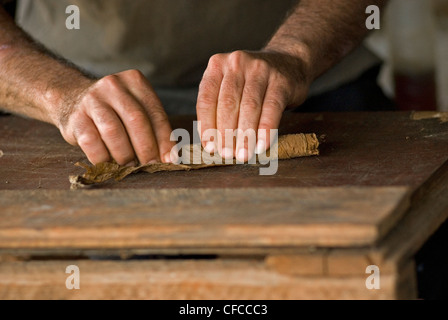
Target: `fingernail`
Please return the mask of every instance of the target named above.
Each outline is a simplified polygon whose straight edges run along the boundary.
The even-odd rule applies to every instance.
[[[224,148],[222,151],[222,152],[221,156],[225,158],[226,159],[233,159],[234,156],[233,151],[232,149],[228,148]]]
[[[259,140],[256,147],[256,154],[262,154],[266,152],[266,144],[264,140]]]
[[[125,167],[135,167],[136,166],[136,162],[134,160],[125,165]]]
[[[156,160],[152,160],[147,163],[148,164],[155,164],[159,162]]]
[[[164,157],[164,162],[167,163],[177,163],[178,159],[179,159],[177,154],[175,152],[171,151],[171,152],[166,153]]]
[[[215,146],[214,142],[210,142],[212,141],[208,142],[207,141],[206,145],[204,149],[207,153],[211,154],[215,152]]]
[[[246,160],[247,154],[247,150],[243,148],[239,150],[237,156],[237,160],[241,162],[245,162]]]

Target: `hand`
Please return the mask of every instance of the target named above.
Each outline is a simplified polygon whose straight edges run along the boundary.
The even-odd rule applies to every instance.
[[[304,63],[299,59],[283,53],[271,51],[236,51],[232,53],[214,55],[210,60],[200,85],[197,104],[197,115],[201,125],[200,133],[204,149],[210,153],[217,151],[224,159],[235,157],[240,161],[246,161],[252,157],[254,152],[263,153],[270,147],[271,140],[269,136],[270,129],[278,129],[282,114],[287,107],[300,105],[305,100],[309,87],[310,80],[305,77]],[[257,145],[249,146],[243,135],[237,134],[236,144],[234,148],[234,141],[225,141],[225,129],[237,129],[242,133],[251,128],[257,135]],[[218,129],[218,141],[208,141],[207,137],[203,137],[204,132],[210,129]],[[261,135],[263,129],[267,134]]]
[[[171,162],[170,153],[175,143],[170,141],[171,127],[160,101],[149,83],[139,71],[132,70],[107,76],[97,81],[89,81],[86,87],[73,99],[74,101],[58,111],[56,123],[66,141],[81,148],[93,164],[109,161],[113,158],[119,165],[136,165],[136,160],[143,165],[154,162]]]

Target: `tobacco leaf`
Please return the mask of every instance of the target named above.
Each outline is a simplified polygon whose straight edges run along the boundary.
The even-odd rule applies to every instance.
[[[80,176],[70,176],[71,188],[75,189],[105,182],[112,179],[116,181],[120,181],[129,175],[140,172],[154,173],[165,171],[188,171],[219,166],[234,165],[241,164],[234,160],[230,163],[225,163],[221,157],[217,154],[211,155],[207,154],[200,145],[189,145],[182,149],[181,163],[194,163],[192,159],[202,159],[202,164],[182,164],[160,163],[150,164],[133,167],[129,167],[121,166],[115,162],[108,162],[90,166],[84,163],[76,163],[76,165],[81,167],[86,170],[84,174]],[[280,136],[276,144],[264,154],[257,156],[257,163],[265,163],[268,161],[289,159],[307,156],[319,155],[319,142],[315,134],[297,134]]]

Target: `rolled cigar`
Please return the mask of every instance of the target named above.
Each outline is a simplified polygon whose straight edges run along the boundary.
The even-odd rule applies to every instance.
[[[266,163],[267,161],[293,159],[299,157],[310,156],[319,154],[319,142],[315,134],[292,134],[288,135],[281,135],[274,143],[269,150],[253,159],[257,163]],[[181,163],[191,165],[189,164],[200,165],[211,165],[238,164],[235,159],[232,161],[225,161],[218,153],[210,154],[204,150],[200,144],[193,144],[183,147],[182,152]],[[254,162],[248,162],[252,164]]]
[[[130,174],[142,171],[150,173],[165,171],[188,171],[224,165],[232,165],[239,164],[234,160],[226,163],[218,153],[211,155],[204,151],[200,144],[195,145],[189,145],[182,149],[183,154],[181,160],[181,164],[162,163],[158,163],[133,167],[127,167],[121,166],[114,162],[106,163],[101,163],[94,166],[90,166],[83,163],[77,163],[77,165],[82,167],[87,171],[81,176],[70,176],[69,178],[73,189],[90,185],[104,182],[110,179],[121,180]],[[270,161],[291,159],[299,157],[311,156],[319,154],[319,142],[315,134],[292,134],[280,136],[277,142],[273,144],[269,150],[265,153],[257,156],[257,163],[265,164]],[[190,159],[189,163],[186,159]],[[195,161],[199,159],[199,163]]]
[[[317,136],[314,134],[291,134],[289,135],[283,135],[279,137],[277,142],[264,154],[258,156],[258,160],[271,160],[275,159],[282,160],[291,159],[299,157],[310,156],[319,154],[319,142]]]

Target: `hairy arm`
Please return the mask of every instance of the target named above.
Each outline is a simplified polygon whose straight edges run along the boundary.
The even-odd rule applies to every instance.
[[[381,9],[386,4],[387,0],[312,0],[301,0],[267,45],[264,50],[283,53],[300,59],[305,63],[307,76],[312,81],[334,65],[359,45],[368,32],[365,23],[367,17],[365,13],[366,9],[369,5],[376,5]]]
[[[365,25],[367,16],[365,12],[367,7],[372,4],[383,7],[388,0],[301,0],[292,11],[265,47],[258,51],[238,51],[212,56],[200,86],[197,107],[198,118],[201,122],[201,135],[204,148],[211,151],[217,151],[225,158],[236,156],[238,160],[245,161],[253,156],[254,152],[260,153],[270,146],[269,130],[278,128],[283,112],[287,107],[298,106],[304,102],[311,84],[316,78],[338,62],[359,44],[368,31]],[[225,139],[225,129],[237,129],[245,133],[248,129],[256,132],[257,146],[248,146],[244,135],[238,135],[236,145]],[[221,136],[218,142],[209,140],[204,133],[210,129],[216,129]]]
[[[81,148],[92,163],[106,162],[112,158],[122,165],[135,165],[137,161],[143,164],[160,161],[167,162],[175,161],[175,153],[171,154],[174,143],[170,141],[171,128],[160,101],[149,83],[139,71],[131,70],[97,79],[88,76],[71,64],[57,57],[35,42],[15,24],[13,20],[0,5],[0,107],[10,112],[23,115],[53,124],[58,128],[66,141]]]
[[[36,43],[16,25],[11,17],[0,6],[0,107],[14,113],[24,115],[57,125],[59,120],[58,113],[62,113],[66,104],[65,100],[69,98],[62,93],[69,89],[75,89],[72,94],[77,95],[82,85],[87,88],[94,80],[85,76],[78,70],[61,59],[57,58],[47,51],[40,45]],[[80,85],[74,86],[73,83],[79,83]]]

